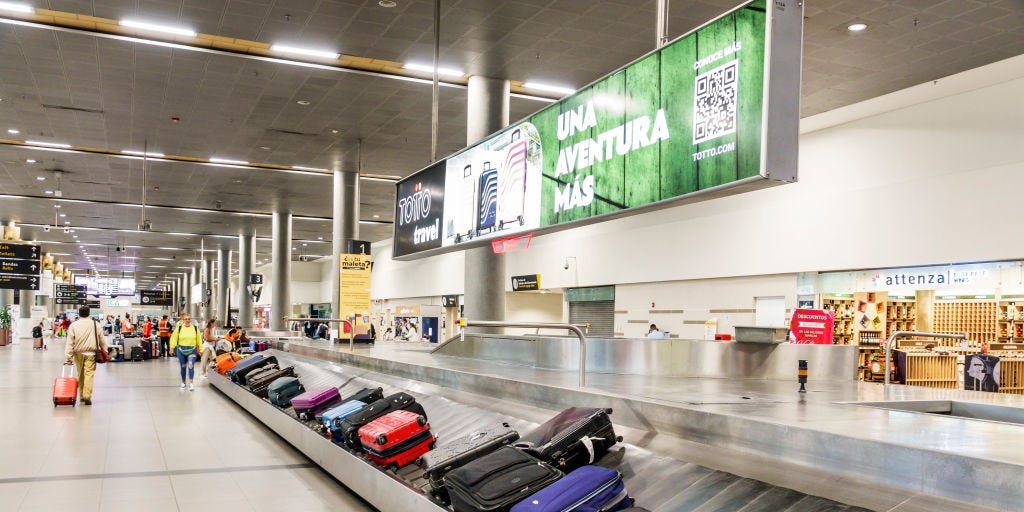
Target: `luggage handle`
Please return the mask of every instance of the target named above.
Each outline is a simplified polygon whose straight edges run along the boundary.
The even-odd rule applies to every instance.
[[[74,364],[73,363],[71,364],[62,364],[61,367],[61,378],[68,378],[65,374],[65,370],[69,368],[69,367],[74,368]]]

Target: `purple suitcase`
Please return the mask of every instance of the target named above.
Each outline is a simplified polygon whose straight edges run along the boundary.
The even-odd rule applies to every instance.
[[[316,387],[291,399],[291,404],[298,418],[302,420],[313,420],[317,414],[325,411],[341,401],[341,397],[338,388],[334,387]]]

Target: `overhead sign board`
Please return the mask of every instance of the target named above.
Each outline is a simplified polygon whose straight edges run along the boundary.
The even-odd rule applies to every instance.
[[[540,290],[540,274],[533,274],[528,275],[514,276],[511,278],[512,282],[512,291],[525,291]]]
[[[542,233],[656,208],[725,195],[796,180],[802,25],[802,3],[782,0],[749,2],[523,120],[399,182],[396,209],[394,256],[399,259],[451,250],[464,244],[479,245],[483,240],[523,232]]]
[[[173,293],[168,290],[162,290],[158,289],[146,290],[139,290],[139,297],[141,305],[154,306],[173,306]]]
[[[4,243],[0,245],[0,258],[30,259],[35,260],[39,260],[41,254],[39,245],[27,244],[18,244]]]
[[[85,286],[81,285],[57,284],[54,287],[54,299],[56,304],[87,304],[87,290]]]
[[[458,307],[458,295],[443,295],[442,298],[442,306],[447,308],[452,307]]]
[[[0,275],[0,289],[33,290],[39,290],[40,276],[35,276],[5,275]]]
[[[263,274],[250,274],[249,280],[249,284],[263,284]]]
[[[0,274],[36,275],[39,275],[41,268],[41,264],[39,260],[23,259],[18,259],[0,258]]]

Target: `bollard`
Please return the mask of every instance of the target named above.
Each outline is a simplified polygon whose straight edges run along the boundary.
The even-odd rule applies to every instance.
[[[806,393],[805,385],[807,381],[808,371],[808,367],[807,360],[798,360],[798,381],[800,385],[799,392],[802,393]]]

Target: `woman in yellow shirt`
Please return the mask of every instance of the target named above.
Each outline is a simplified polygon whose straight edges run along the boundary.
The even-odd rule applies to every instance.
[[[181,370],[181,389],[186,388],[186,369],[187,371],[187,386],[190,392],[194,389],[193,379],[195,363],[201,352],[203,340],[198,327],[192,324],[190,315],[186,314],[180,315],[180,321],[172,333],[169,344],[171,351],[175,353],[179,361]]]

